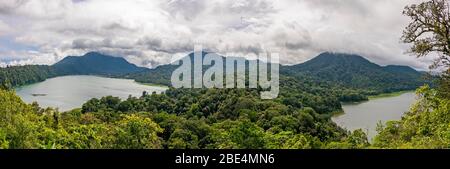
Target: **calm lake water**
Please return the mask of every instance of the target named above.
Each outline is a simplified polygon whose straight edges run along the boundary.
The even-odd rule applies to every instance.
[[[17,88],[16,87],[16,92],[25,102],[30,103],[34,101],[38,102],[41,107],[56,107],[60,110],[65,111],[80,107],[84,103],[92,98],[99,98],[110,95],[126,99],[130,95],[140,97],[143,91],[147,91],[149,93],[155,92],[160,93],[168,88],[163,87],[143,85],[133,81],[135,80],[109,78],[94,76],[63,76],[49,79],[45,81]]]
[[[383,124],[387,121],[393,120],[397,120],[401,119],[402,115],[409,110],[410,106],[414,103],[416,97],[414,92],[408,92],[410,93],[405,93],[399,96],[380,98],[372,99],[366,102],[350,104],[343,104],[344,114],[336,115],[332,119],[335,123],[342,127],[352,131],[358,129],[362,129],[367,133],[370,141],[377,133],[376,128],[377,124],[380,120]]]

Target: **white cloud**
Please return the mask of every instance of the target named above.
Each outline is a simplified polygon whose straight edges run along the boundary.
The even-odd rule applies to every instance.
[[[68,55],[80,55],[89,51],[99,51],[124,57],[128,60],[139,65],[152,66],[169,62],[172,54],[185,54],[193,49],[194,43],[203,45],[206,49],[221,53],[234,52],[240,54],[274,49],[282,50],[285,55],[280,58],[282,63],[293,64],[305,61],[324,51],[333,51],[362,54],[378,64],[404,64],[423,69],[430,63],[429,59],[419,60],[404,53],[408,46],[399,42],[400,35],[409,20],[401,14],[405,5],[417,2],[409,0],[383,0],[375,1],[353,0],[340,1],[332,0],[281,0],[277,1],[265,0],[154,0],[86,0],[82,1],[62,0],[1,0],[0,5],[0,36],[12,36],[15,43],[36,47],[36,53],[29,54],[25,51],[15,51],[18,60],[27,60],[31,63],[42,63],[51,64]],[[11,32],[4,28],[13,28],[15,33]],[[9,55],[8,61],[13,56]],[[3,51],[0,55],[6,55]],[[27,54],[19,57],[20,54]]]
[[[8,25],[1,20],[0,21],[0,36],[1,36],[9,35],[7,34],[13,30],[8,26],[10,25]]]

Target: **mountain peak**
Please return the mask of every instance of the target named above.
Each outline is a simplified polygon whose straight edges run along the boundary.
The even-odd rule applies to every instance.
[[[102,54],[98,52],[89,52],[82,56],[69,56],[60,61],[52,66],[63,74],[72,75],[92,75],[90,74],[99,75],[117,75],[138,72],[146,69],[142,68],[130,63],[121,57],[116,57]]]
[[[90,56],[103,55],[102,53],[94,51],[90,51],[92,52],[89,52],[83,55],[84,56]]]
[[[121,57],[117,57],[105,54],[99,52],[95,52],[96,51],[92,52],[89,52],[85,54],[82,56],[80,57],[89,58],[96,58],[111,59],[121,60],[125,60],[125,59]]]
[[[342,66],[345,67],[361,67],[380,68],[380,66],[376,64],[371,62],[365,58],[359,55],[354,54],[336,53],[328,52],[324,52],[313,58],[299,65],[304,68],[309,69],[322,69],[328,67]]]
[[[283,71],[291,75],[296,75],[307,74],[319,80],[323,80],[349,87],[356,88],[368,88],[378,90],[392,91],[401,90],[408,90],[423,84],[422,79],[420,81],[421,73],[407,66],[395,66],[395,65],[383,67],[371,62],[360,55],[340,53],[325,52],[320,54],[316,57],[304,63],[285,68]],[[383,89],[379,87],[383,85]]]
[[[324,52],[312,59],[323,59],[344,60],[358,60],[360,61],[371,62],[362,56],[355,54],[340,53],[334,52]]]

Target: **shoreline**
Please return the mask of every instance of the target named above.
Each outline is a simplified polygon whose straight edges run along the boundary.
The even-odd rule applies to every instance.
[[[161,85],[162,84],[149,83],[145,83],[134,81],[136,83],[142,85],[149,86],[158,87],[165,88],[169,88],[169,86]]]
[[[348,105],[356,105],[368,102],[372,100],[387,98],[400,96],[407,93],[413,93],[416,91],[414,90],[403,90],[405,91],[400,91],[388,93],[383,93],[376,95],[368,96],[368,100],[353,102],[341,102],[341,106]],[[332,113],[332,117],[336,117],[341,116],[345,114],[345,111],[343,110],[341,111],[337,111]]]
[[[368,96],[368,98],[369,100],[374,99],[382,98],[393,97],[399,96],[406,93],[414,92],[416,90],[402,90],[404,91],[400,91],[388,93],[383,93],[376,95]]]

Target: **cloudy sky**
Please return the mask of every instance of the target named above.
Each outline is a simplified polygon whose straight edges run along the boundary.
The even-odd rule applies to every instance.
[[[432,62],[428,59],[419,59],[405,53],[408,45],[400,43],[401,32],[408,23],[409,19],[401,14],[404,6],[419,1],[417,0],[219,0],[0,0],[0,66],[11,64],[52,64],[69,55],[81,55],[89,51],[98,51],[116,56],[120,56],[137,65],[152,67],[170,62],[172,55],[184,55],[193,50],[194,44],[200,44],[209,51],[223,54],[228,53],[245,54],[266,51],[278,51],[282,53],[280,61],[285,64],[301,63],[325,51],[352,53],[362,55],[374,62],[382,65],[393,64],[408,65],[418,69],[425,69]]]

